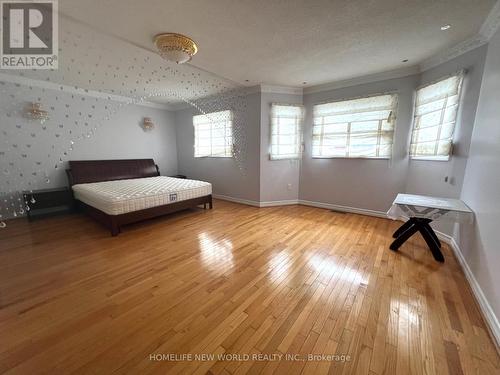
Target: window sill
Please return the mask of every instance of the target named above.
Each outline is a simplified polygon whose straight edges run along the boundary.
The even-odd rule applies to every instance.
[[[301,160],[301,157],[297,157],[283,158],[275,158],[271,156],[269,156],[269,161],[286,161],[297,160]]]
[[[412,160],[419,161],[431,161],[446,162],[450,160],[451,158],[450,156],[436,157],[423,157],[425,156],[419,157],[414,157],[410,156],[411,161]]]
[[[351,157],[333,156],[312,156],[312,159],[338,159],[357,160],[389,160],[392,158],[388,157]]]
[[[234,158],[234,156],[194,156],[195,159],[230,159]]]

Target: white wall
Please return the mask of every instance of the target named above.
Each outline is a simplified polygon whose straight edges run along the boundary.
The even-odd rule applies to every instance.
[[[126,159],[153,158],[158,166],[162,175],[172,175],[177,174],[177,152],[174,113],[166,110],[136,105],[127,105],[117,112],[98,132],[95,137],[83,140],[81,144],[77,144],[69,160],[114,159]],[[146,132],[142,129],[141,125],[144,117],[151,117],[155,125],[154,130]]]
[[[489,43],[478,105],[462,191],[461,198],[475,212],[475,224],[462,224],[456,228],[455,238],[468,265],[490,305],[496,318],[497,338],[500,342],[500,327],[497,322],[500,315],[500,198],[500,31],[498,31]]]
[[[192,117],[198,110],[189,109],[176,112],[179,170],[190,177],[207,180],[213,184],[215,194],[264,203],[271,202],[302,200],[336,205],[385,213],[398,193],[404,192],[449,197],[458,197],[461,189],[484,64],[486,47],[483,46],[420,74],[330,90],[298,95],[268,92],[267,88],[261,93],[250,95],[243,119],[247,146],[245,154],[245,173],[237,167],[234,160],[213,158],[194,159],[193,154],[193,136]],[[313,106],[318,103],[388,92],[398,92],[398,109],[392,160],[354,159],[341,158],[321,159],[311,157]],[[412,126],[414,94],[418,86],[456,72],[461,69],[467,69],[468,73],[464,83],[461,107],[457,122],[454,140],[456,144],[455,153],[448,162],[423,161],[411,161],[408,157],[409,140]],[[305,148],[301,161],[269,161],[270,104],[274,102],[295,104],[303,102],[306,113],[303,133]],[[453,230],[452,224],[435,223],[436,228],[450,235]],[[444,176],[449,176],[450,183],[444,183]]]
[[[402,192],[458,198],[461,190],[479,93],[486,51],[485,45],[420,74],[331,90],[305,94],[306,119],[304,135],[305,149],[300,172],[300,186],[299,199],[331,204],[381,212],[386,212],[397,194]],[[332,159],[311,159],[312,115],[313,106],[318,103],[386,92],[397,92],[399,100],[397,121],[394,142],[394,151],[392,163],[386,160],[336,158]],[[414,94],[418,86],[444,77],[462,69],[468,70],[464,84],[461,105],[454,136],[455,150],[449,162],[423,161],[409,160],[408,152],[412,123]],[[453,223],[432,223],[440,231],[451,235],[453,229]],[[445,176],[449,176],[449,183],[444,182]]]
[[[161,109],[122,103],[88,94],[84,95],[34,86],[37,82],[33,81],[33,85],[29,86],[5,82],[1,85],[0,108],[2,139],[1,151],[5,153],[0,161],[11,173],[2,175],[1,193],[5,193],[9,188],[6,183],[18,190],[68,186],[64,170],[68,160],[97,159],[153,158],[159,166],[162,174],[167,175],[177,173],[177,156],[174,113]],[[43,124],[26,118],[24,111],[29,102],[40,102],[49,113],[50,119]],[[144,117],[151,117],[155,125],[155,129],[149,132],[144,132],[141,126]],[[87,137],[81,134],[89,135],[96,126],[95,135]],[[73,150],[69,151],[70,141],[74,141]],[[45,172],[48,176],[49,182],[45,183]],[[32,185],[28,186],[29,179],[33,180]],[[22,173],[25,177],[15,179]],[[58,162],[61,156],[63,163]]]
[[[201,114],[196,108],[183,109],[175,112],[175,122],[176,126],[179,173],[184,174],[191,178],[207,181],[212,184],[214,194],[258,202],[260,198],[260,174],[259,170],[260,130],[260,103],[261,99],[259,91],[243,96],[235,96],[226,100],[217,101],[212,105],[200,105],[206,113],[229,109],[233,109],[233,135],[236,146],[242,154],[239,158],[194,158],[194,130],[192,120],[193,115]]]
[[[271,103],[290,104],[302,104],[302,95],[262,92],[261,97],[261,114],[260,125],[261,129],[260,152],[260,201],[265,202],[288,201],[297,201],[299,193],[300,160],[270,160],[269,156],[270,150],[270,128],[271,122],[270,115]]]
[[[465,169],[469,152],[470,141],[475,118],[482,78],[487,48],[485,45],[426,71],[421,74],[420,84],[425,84],[434,81],[463,69],[467,70],[463,85],[460,109],[457,119],[453,140],[453,155],[449,161],[438,161],[410,160],[406,188],[407,193],[420,194],[453,198],[459,198],[464,179]],[[437,222],[432,225],[443,233],[453,234],[453,222]],[[445,177],[448,177],[448,182],[445,182]]]
[[[304,103],[306,110],[306,116],[304,136],[305,146],[300,175],[300,199],[310,201],[340,205],[383,212],[387,211],[397,193],[405,191],[408,164],[407,151],[407,140],[411,125],[413,105],[413,93],[418,81],[418,75],[382,81],[304,95]],[[312,114],[313,106],[318,103],[386,92],[397,92],[399,96],[396,130],[395,131],[393,160],[353,159],[342,158],[320,159],[311,157],[312,137]]]

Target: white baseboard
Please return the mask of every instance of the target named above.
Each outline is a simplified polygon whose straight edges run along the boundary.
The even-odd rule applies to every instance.
[[[453,237],[448,236],[450,241],[443,240],[448,243],[453,251],[463,271],[475,297],[478,303],[483,316],[497,345],[497,348],[500,347],[500,324],[493,310],[474,275],[464,257],[458,245]]]
[[[237,203],[253,206],[258,207],[260,207],[260,202],[256,201],[239,198],[232,197],[223,195],[213,194],[212,193],[213,198],[224,200]]]
[[[273,207],[278,206],[295,205],[299,204],[299,200],[282,200],[280,201],[268,201],[260,202],[260,207]]]
[[[445,233],[439,231],[435,231],[439,239],[450,246],[456,257],[462,269],[478,303],[484,318],[498,347],[500,344],[500,324],[493,310],[475,277],[462,254],[461,250],[453,237]],[[345,206],[327,203],[303,200],[288,200],[280,201],[260,202],[242,199],[219,195],[212,195],[216,198],[249,205],[257,207],[270,207],[297,204],[308,206],[328,209],[345,212],[365,215],[383,218],[387,218],[386,212]],[[408,218],[401,217],[400,221],[406,221]]]
[[[303,200],[299,200],[299,204],[307,206],[322,208],[339,211],[343,212],[359,214],[378,217],[387,218],[386,212],[379,211],[367,209],[345,206],[327,203],[311,201]]]
[[[212,196],[217,199],[219,199],[237,203],[248,205],[256,207],[270,207],[290,205],[294,205],[299,204],[298,200],[291,200],[271,201],[267,201],[262,202],[227,196],[223,195],[213,194]]]

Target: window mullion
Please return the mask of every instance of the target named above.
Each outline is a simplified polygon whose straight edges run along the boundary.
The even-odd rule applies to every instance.
[[[211,119],[210,122],[211,120],[210,125],[210,156],[213,156],[213,123]]]
[[[280,146],[281,142],[280,133],[281,135],[280,129],[281,121],[281,117],[278,115],[276,119],[277,126],[276,133],[276,154],[278,157],[281,156],[281,152],[280,151],[281,147]]]
[[[351,122],[348,122],[347,128],[347,132],[346,149],[346,155],[344,156],[349,157],[350,155],[350,144],[351,126]]]
[[[380,155],[380,145],[381,141],[382,127],[382,120],[379,120],[378,126],[377,141],[376,152],[376,156],[379,157]]]
[[[437,139],[435,146],[434,153],[434,154],[436,157],[439,149],[440,138],[442,126],[444,119],[445,114],[448,100],[449,96],[446,96],[446,97],[443,103],[442,112],[440,118],[439,127],[438,127],[436,139]]]
[[[323,146],[324,128],[324,115],[321,119],[321,126],[320,137],[320,141],[319,152],[320,156],[323,156]]]

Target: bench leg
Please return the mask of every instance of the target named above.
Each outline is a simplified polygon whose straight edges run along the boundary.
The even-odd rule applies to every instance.
[[[421,233],[429,248],[435,260],[439,262],[444,262],[444,257],[440,250],[439,244],[439,240],[437,240],[437,237],[430,226],[428,225],[423,225],[420,230],[420,234]]]
[[[413,224],[408,226],[407,226],[405,230],[394,240],[390,246],[390,250],[397,251],[401,245],[405,242],[414,234],[419,230],[417,224]]]
[[[409,220],[408,220],[395,231],[393,235],[393,238],[397,238],[398,237],[406,230],[413,225],[414,225],[414,220],[410,218]]]
[[[408,240],[411,236],[417,232],[420,232],[431,252],[435,260],[440,262],[444,262],[444,257],[440,249],[441,244],[436,234],[429,225],[432,220],[423,218],[411,218],[406,222],[394,233],[395,240],[390,244],[390,250],[397,251],[402,244]]]

